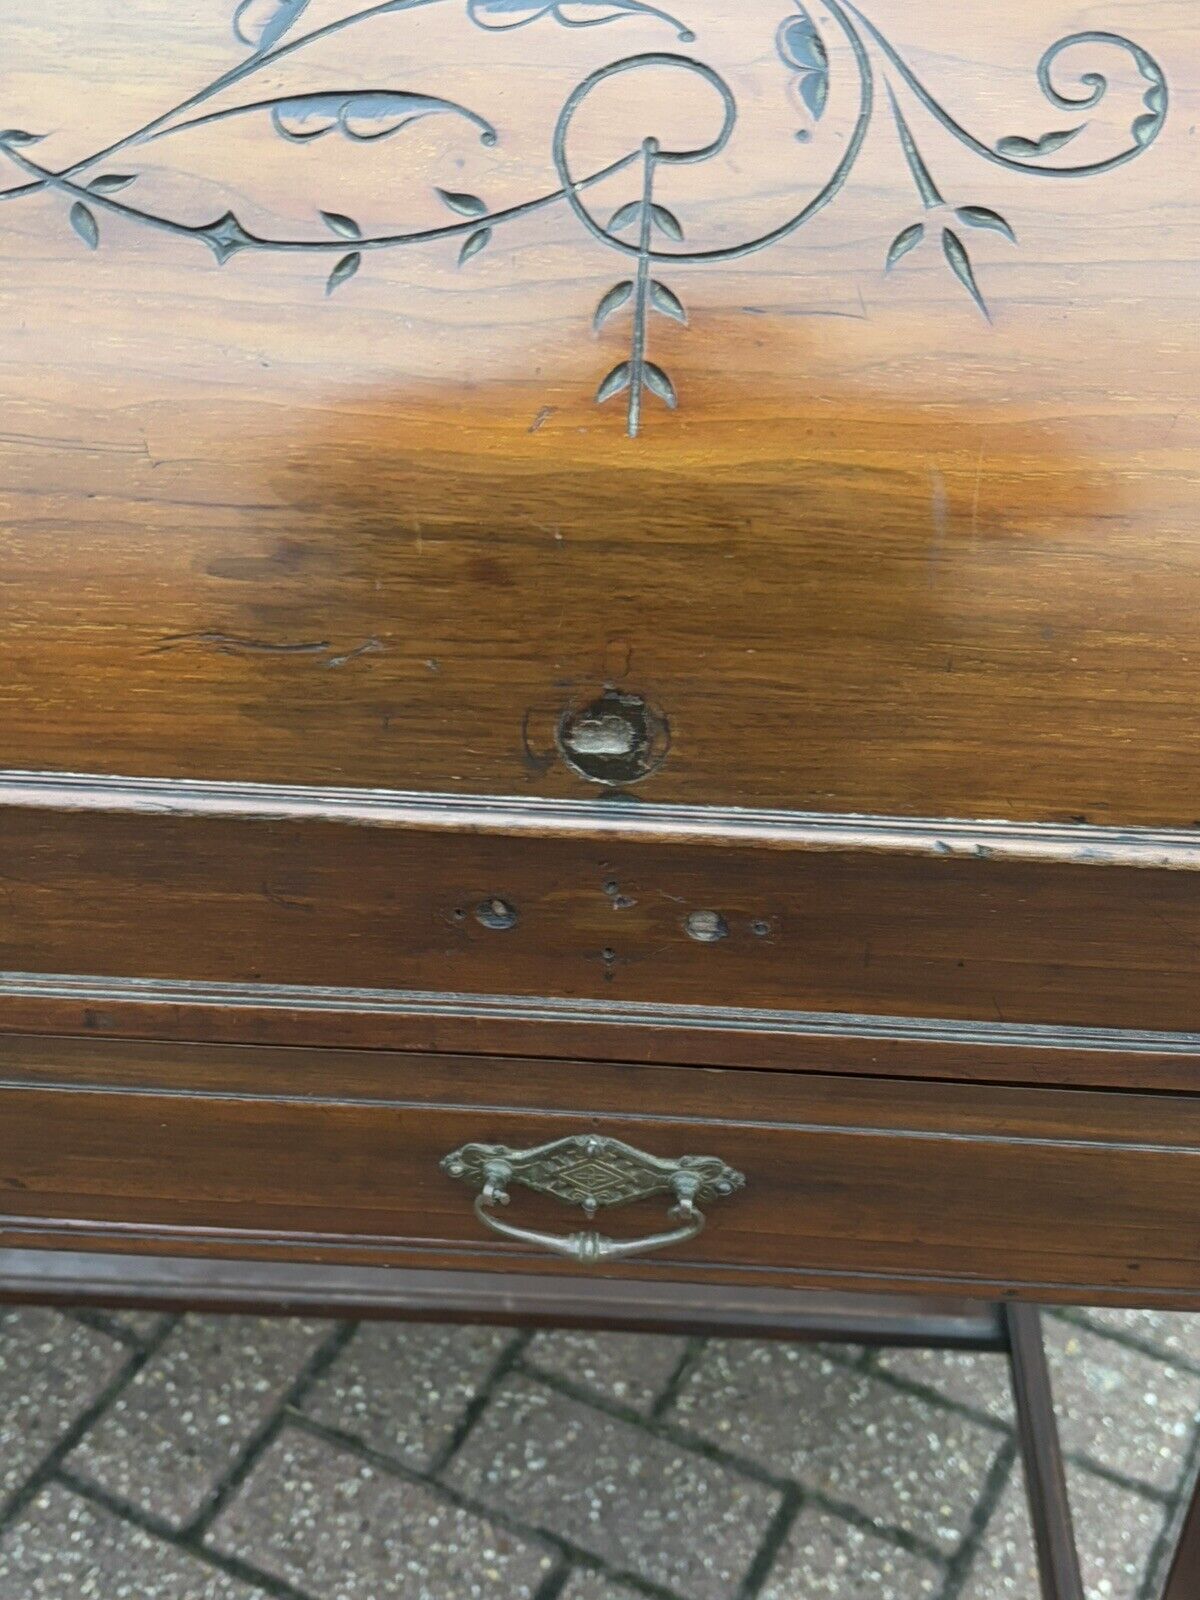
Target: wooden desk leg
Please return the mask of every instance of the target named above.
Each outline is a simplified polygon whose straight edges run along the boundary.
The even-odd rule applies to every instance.
[[[1196,1600],[1200,1593],[1200,1481],[1198,1481],[1183,1527],[1162,1600]]]
[[[1085,1600],[1074,1536],[1039,1313],[1033,1306],[1011,1305],[1004,1311],[1018,1431],[1036,1547],[1043,1600]],[[1182,1591],[1167,1600],[1184,1600]],[[1193,1591],[1187,1600],[1198,1600]]]

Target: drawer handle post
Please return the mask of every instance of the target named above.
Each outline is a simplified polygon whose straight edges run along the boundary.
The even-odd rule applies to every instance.
[[[683,1244],[698,1236],[707,1222],[699,1202],[708,1203],[745,1187],[745,1177],[714,1156],[686,1156],[673,1160],[658,1158],[613,1138],[585,1133],[521,1151],[498,1145],[468,1144],[446,1156],[440,1165],[447,1174],[479,1188],[474,1205],[475,1215],[486,1227],[508,1239],[588,1265],[645,1254]],[[614,1239],[593,1229],[560,1235],[522,1228],[499,1217],[497,1209],[510,1203],[509,1189],[514,1183],[580,1207],[590,1221],[598,1210],[665,1193],[674,1199],[667,1216],[679,1226],[637,1239]]]

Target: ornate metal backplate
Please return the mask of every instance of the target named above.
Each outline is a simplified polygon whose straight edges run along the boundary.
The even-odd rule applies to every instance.
[[[745,1177],[715,1156],[686,1156],[672,1160],[656,1157],[613,1138],[581,1134],[522,1151],[499,1145],[469,1144],[443,1158],[442,1167],[448,1174],[484,1189],[502,1173],[501,1188],[516,1182],[534,1191],[580,1207],[589,1217],[602,1208],[617,1206],[662,1193],[678,1196],[686,1188],[698,1202],[710,1201],[745,1187]]]

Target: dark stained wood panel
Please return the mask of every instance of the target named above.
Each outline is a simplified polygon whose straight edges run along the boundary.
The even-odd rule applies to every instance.
[[[1200,26],[1191,0],[828,3],[576,0],[571,5],[254,0],[201,6],[46,0],[5,17],[0,127],[39,137],[0,147],[0,409],[0,766],[557,796],[589,792],[555,745],[559,719],[612,691],[647,702],[660,730],[644,798],[821,810],[1192,825],[1200,754],[1200,423],[1196,411],[1200,233],[1195,153]],[[580,197],[600,220],[598,238],[563,200],[509,215],[558,187],[553,130],[577,85],[623,61],[582,98],[563,135],[572,172],[628,162]],[[630,387],[596,405],[604,375],[643,354],[654,366],[635,440],[626,436]],[[723,82],[737,101],[729,144],[705,161],[646,160],[642,140],[693,151],[720,137]],[[603,230],[651,185],[653,258],[639,275],[639,228]],[[827,205],[770,248],[740,253],[829,189]],[[1083,32],[1048,62],[1049,103],[1034,74],[1044,49]],[[1108,92],[1086,105],[1091,72],[1108,73]]]

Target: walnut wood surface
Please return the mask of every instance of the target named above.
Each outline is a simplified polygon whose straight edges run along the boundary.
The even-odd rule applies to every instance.
[[[1200,30],[1191,0],[1111,0],[1108,5],[863,0],[861,15],[813,1],[810,18],[829,60],[822,84],[800,9],[782,0],[676,0],[681,28],[629,0],[525,4],[250,0],[233,35],[234,0],[171,8],[146,0],[50,0],[7,16],[0,127],[45,137],[0,149],[0,306],[6,331],[0,447],[0,766],[555,795],[587,792],[554,747],[557,718],[612,685],[646,697],[670,724],[670,754],[639,791],[647,798],[892,813],[1193,824],[1197,811],[1200,580],[1196,316],[1200,282],[1195,149]],[[592,311],[637,265],[559,204],[493,224],[460,267],[459,250],[494,214],[556,189],[552,136],[563,103],[591,71],[655,51],[698,61],[727,80],[739,113],[728,147],[710,160],[656,167],[653,190],[685,235],[653,234],[660,252],[726,250],[792,218],[855,148],[863,80],[848,24],[871,65],[875,105],[860,153],[824,210],[772,248],[709,264],[651,263],[688,315],[650,314],[648,356],[671,376],[677,411],[647,392],[639,437],[626,437],[626,395],[594,405],[599,379],[631,353],[628,304],[591,332]],[[679,151],[715,138],[720,94],[689,65],[626,68],[585,98],[566,138],[574,171],[635,159],[586,194],[601,220],[643,193],[643,139]],[[370,90],[352,130],[390,133],[403,118],[386,94],[438,96],[496,126],[495,144],[461,112],[441,109],[376,142],[355,142],[334,126],[328,98]],[[1052,63],[1052,84],[1079,100],[1081,73],[1108,72],[1109,92],[1093,107],[1047,104],[1033,73],[1042,50],[1076,31],[1108,28],[1138,48],[1085,39]],[[918,97],[871,27],[981,146],[967,148]],[[1062,148],[997,158],[996,144],[1080,128]],[[225,74],[235,78],[139,142],[124,141]],[[967,250],[987,321],[955,272],[943,228]],[[1135,158],[1090,176],[1048,177],[1038,169],[1103,165],[1128,150]],[[450,227],[432,242],[376,249],[384,235]],[[921,223],[926,237],[884,274],[889,247]],[[906,156],[887,96],[891,83],[921,165]],[[324,294],[334,264],[357,252],[362,266]],[[31,192],[39,171],[75,173]]]
[[[1198,91],[1200,22],[1189,0],[975,1],[846,0],[232,0],[166,8],[150,0],[46,0],[6,20],[0,112],[0,595],[0,1243],[10,1247],[493,1272],[569,1272],[480,1236],[467,1192],[438,1171],[439,1156],[469,1139],[523,1143],[596,1128],[664,1155],[712,1151],[750,1180],[677,1257],[624,1268],[629,1279],[1200,1306],[1197,1033],[1200,526]],[[559,1209],[522,1195],[521,1217],[553,1228]],[[640,1205],[629,1229],[661,1226],[661,1207]],[[78,787],[19,774],[83,773]]]
[[[1200,1304],[1196,1219],[1200,1205],[1200,1106],[1193,1097],[1123,1095],[679,1069],[443,1058],[416,1059],[371,1052],[312,1052],[7,1040],[0,1041],[0,1244],[49,1246],[554,1272],[571,1266],[489,1239],[471,1213],[471,1190],[439,1171],[440,1157],[469,1140],[524,1146],[586,1131],[611,1135],[657,1155],[716,1154],[746,1174],[745,1192],[713,1204],[706,1233],[670,1255],[622,1265],[616,1276],[750,1281],[989,1294],[1000,1286],[1029,1298]],[[530,1226],[570,1232],[581,1224],[568,1207],[519,1191],[508,1215]],[[651,1232],[662,1225],[663,1205],[648,1200],[604,1215],[605,1232]]]

